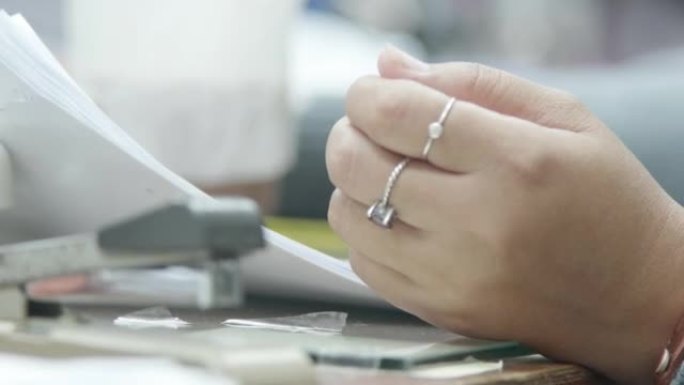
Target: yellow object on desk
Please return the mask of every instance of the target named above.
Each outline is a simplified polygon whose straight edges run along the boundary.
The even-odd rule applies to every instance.
[[[335,234],[325,220],[279,217],[267,217],[265,220],[266,227],[281,234],[320,251],[332,256],[346,259],[348,251],[346,244]]]

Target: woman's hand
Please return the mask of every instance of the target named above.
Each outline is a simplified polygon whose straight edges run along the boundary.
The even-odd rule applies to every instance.
[[[434,324],[470,336],[520,341],[553,358],[584,364],[626,384],[649,382],[671,331],[684,308],[684,209],[668,196],[618,138],[573,97],[480,65],[461,63],[426,65],[390,47],[380,55],[379,66],[381,77],[367,76],[354,83],[347,96],[347,115],[334,126],[328,142],[327,163],[330,177],[337,189],[330,202],[329,223],[350,246],[352,267],[365,282],[390,302]],[[380,198],[391,170],[405,156],[416,158],[399,177],[390,199],[399,214],[391,230],[384,229],[365,218],[367,207]],[[430,123],[436,121],[450,96],[458,98],[445,123],[443,136],[433,142],[427,161],[420,160]]]

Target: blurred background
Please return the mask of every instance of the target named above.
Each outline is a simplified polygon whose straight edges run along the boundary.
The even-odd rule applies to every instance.
[[[330,191],[324,164],[324,146],[330,126],[344,114],[344,97],[347,87],[359,76],[375,72],[375,59],[381,48],[390,42],[428,61],[480,61],[574,93],[615,130],[673,196],[684,203],[684,20],[684,0],[515,0],[249,0],[0,0],[0,6],[11,12],[21,12],[96,102],[167,166],[214,194],[239,193],[255,197],[268,213],[301,218],[325,218]]]

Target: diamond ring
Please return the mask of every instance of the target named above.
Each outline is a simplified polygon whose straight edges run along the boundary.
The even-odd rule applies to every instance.
[[[438,120],[429,124],[428,129],[428,138],[422,152],[422,158],[426,160],[431,149],[434,141],[442,136],[444,129],[444,124],[448,116],[456,101],[456,99],[451,97],[445,106]]]

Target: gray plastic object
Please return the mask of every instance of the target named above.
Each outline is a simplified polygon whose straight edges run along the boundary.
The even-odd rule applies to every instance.
[[[213,254],[222,258],[235,257],[242,253],[264,246],[264,242],[259,209],[257,203],[245,198],[226,198],[222,199],[199,199],[170,205],[103,229],[98,232],[98,244],[103,250],[115,252],[166,252],[188,250],[211,250]]]

